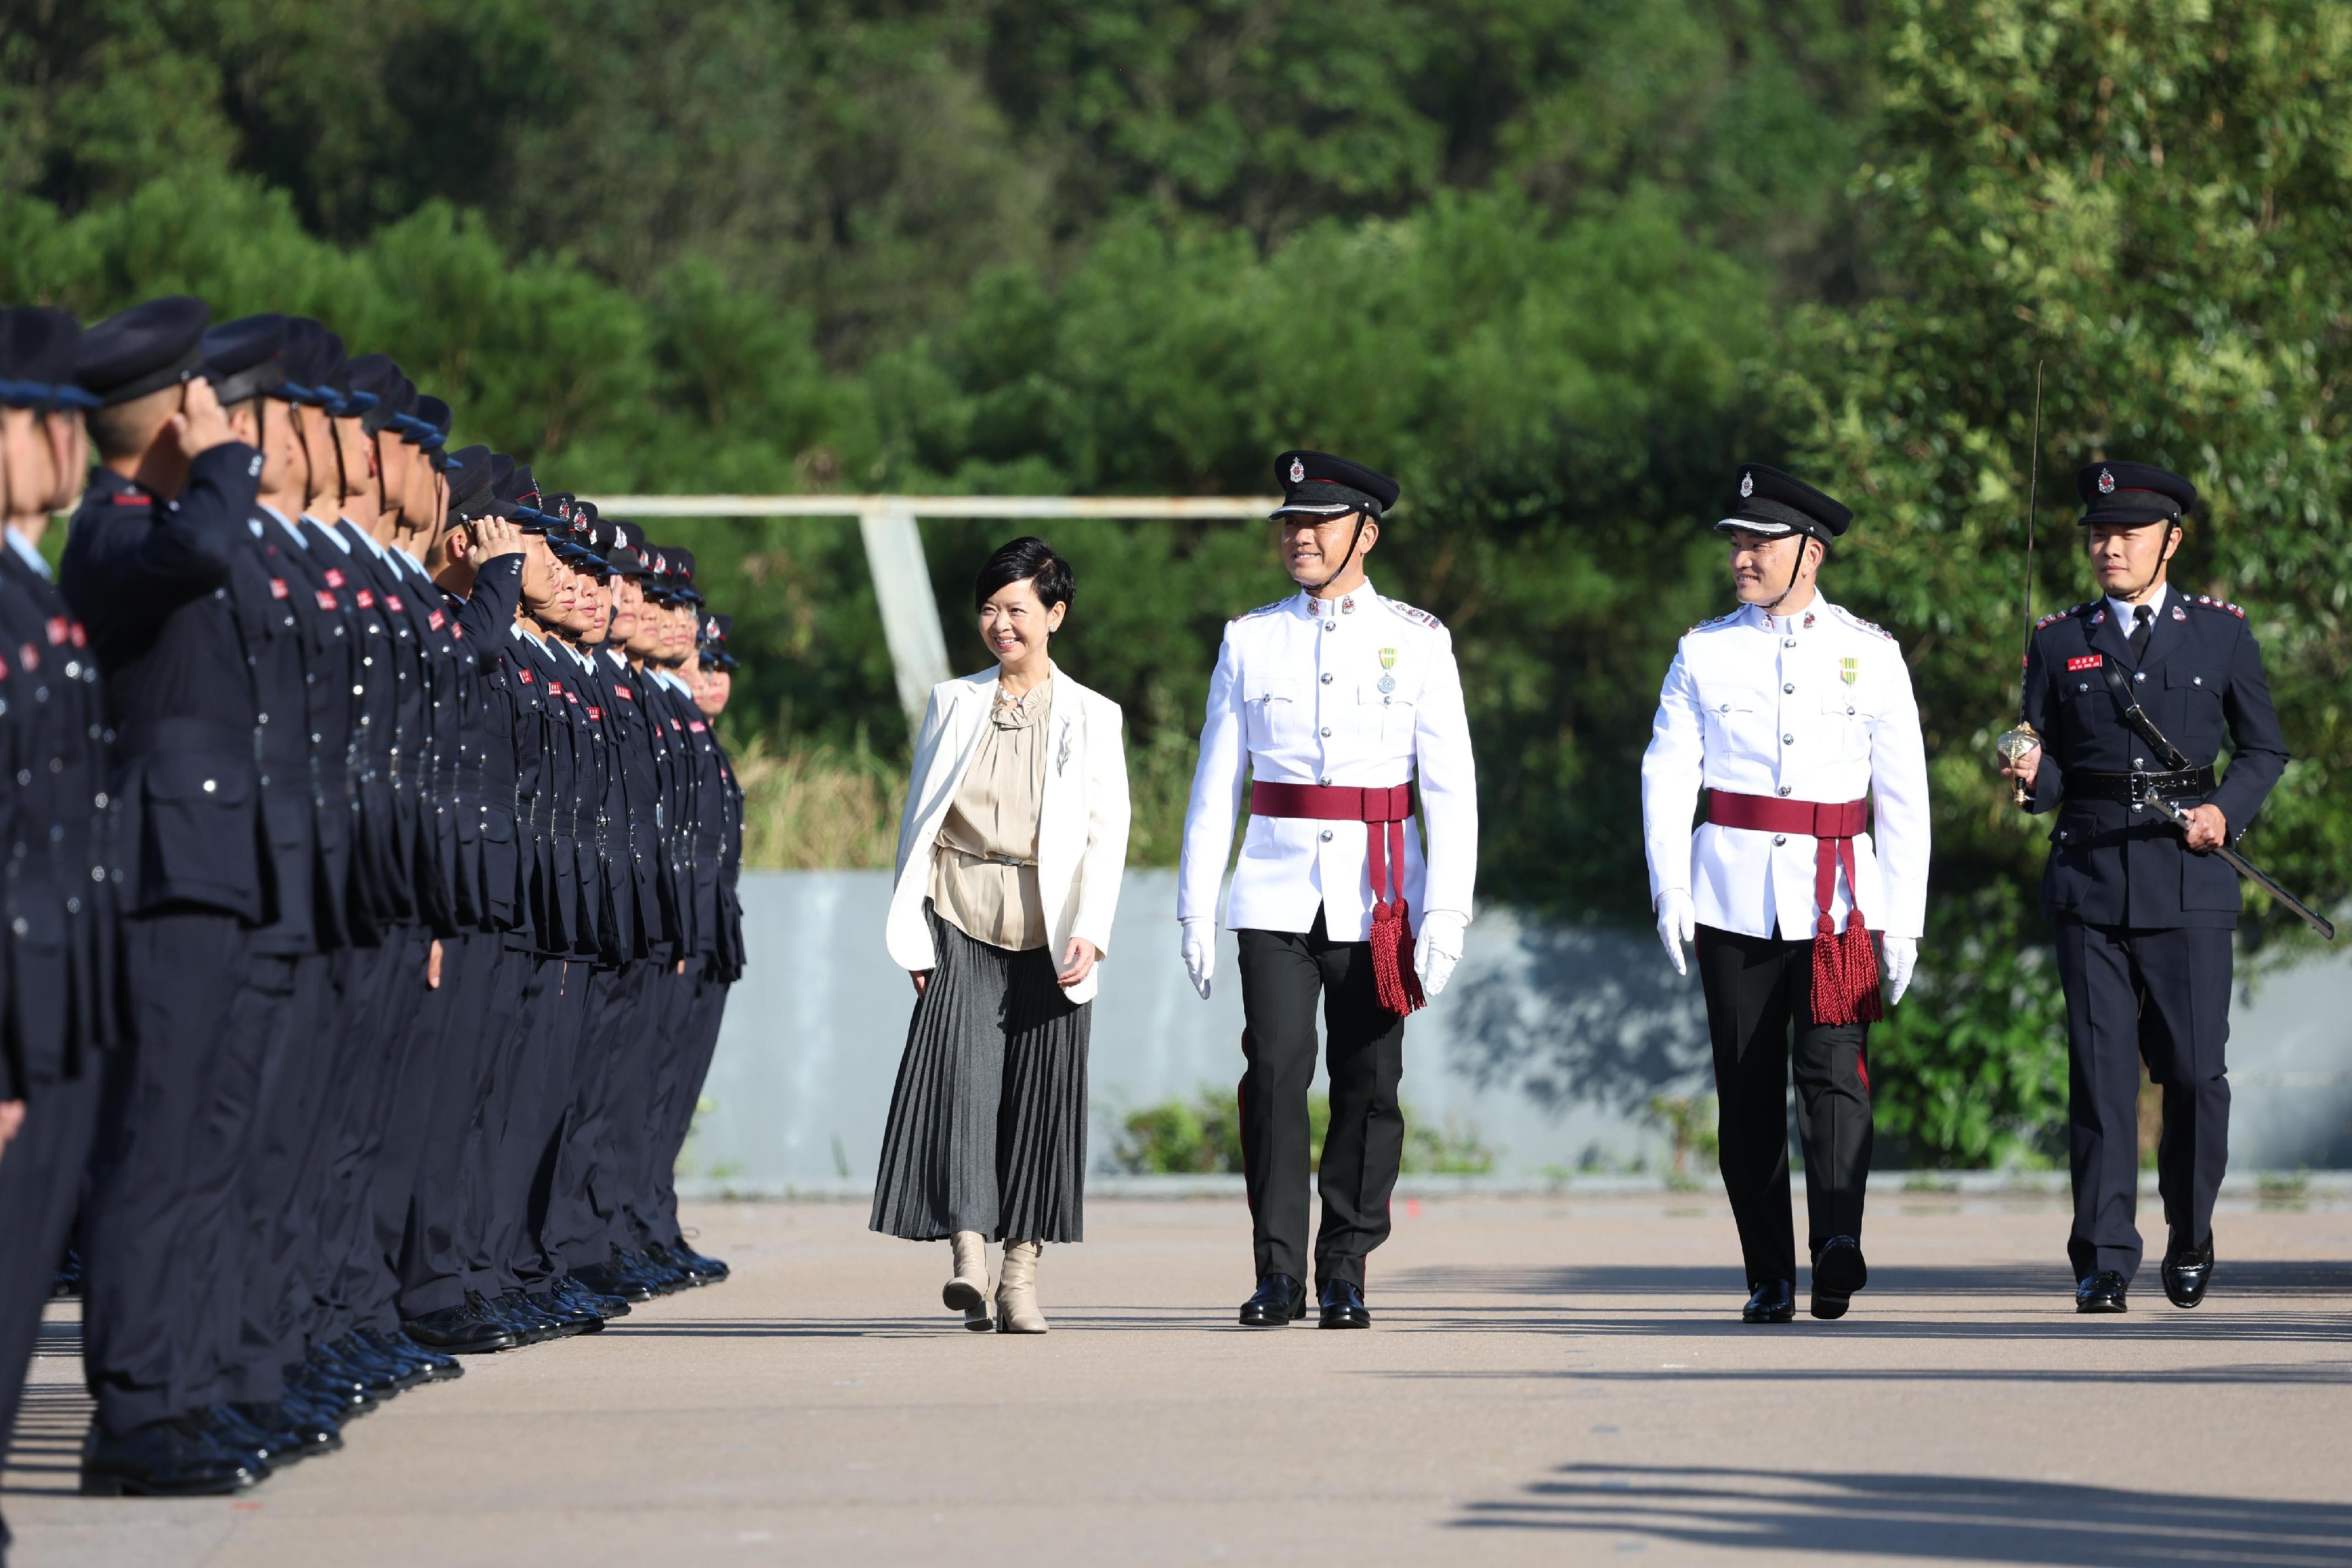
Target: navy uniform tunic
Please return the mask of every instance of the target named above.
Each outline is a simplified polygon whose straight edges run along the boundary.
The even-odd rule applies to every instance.
[[[2135,1212],[2138,1170],[2137,1100],[2141,1063],[2162,1090],[2166,1132],[2158,1160],[2159,1185],[2175,1246],[2203,1246],[2227,1157],[2229,1095],[2225,1051],[2232,977],[2232,935],[2242,903],[2234,871],[2217,856],[2190,851],[2179,826],[2131,799],[2130,774],[2168,771],[2168,760],[2128,724],[2108,677],[2114,673],[2192,770],[2211,768],[2228,747],[2231,761],[2211,791],[2176,780],[2167,797],[2185,808],[2207,801],[2222,810],[2233,842],[2247,831],[2288,760],[2256,642],[2237,606],[2166,588],[2142,655],[2135,657],[2116,608],[2102,599],[2048,618],[2033,632],[2026,660],[2025,717],[2045,740],[2030,810],[2056,815],[2042,885],[2042,907],[2053,922],[2070,1045],[2069,1144],[2076,1208],[2068,1250],[2079,1281],[2110,1270],[2130,1281],[2142,1255]]]

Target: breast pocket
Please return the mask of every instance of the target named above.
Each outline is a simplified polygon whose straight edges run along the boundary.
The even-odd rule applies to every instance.
[[[2185,751],[2193,764],[2216,755],[2227,735],[2222,706],[2224,679],[2219,671],[2176,664],[2166,670],[2166,702],[2168,737]]]
[[[1358,704],[1360,729],[1364,737],[1392,743],[1409,740],[1413,734],[1417,711],[1415,695],[1391,684],[1391,690],[1381,691],[1379,681],[1368,680],[1360,685]]]
[[[1874,706],[1862,694],[1842,685],[1822,703],[1821,735],[1832,760],[1844,761],[1867,758],[1877,717]]]
[[[1777,702],[1772,695],[1759,689],[1738,686],[1720,686],[1703,689],[1701,695],[1709,750],[1771,760],[1778,759],[1779,747],[1776,732]]]
[[[1262,677],[1244,683],[1244,706],[1248,740],[1254,749],[1269,749],[1293,738],[1303,719],[1301,716],[1300,684],[1293,678]]]

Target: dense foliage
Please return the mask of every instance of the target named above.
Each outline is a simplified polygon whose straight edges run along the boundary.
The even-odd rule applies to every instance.
[[[1408,499],[1374,562],[1379,584],[1445,617],[1465,665],[1488,826],[1482,890],[1583,919],[1643,916],[1634,764],[1673,640],[1725,597],[1708,521],[1737,457],[1780,460],[1856,502],[1862,523],[1828,573],[1829,591],[1902,638],[1923,703],[1937,793],[1936,891],[1920,987],[1876,1041],[1882,1124],[1914,1158],[1971,1164],[2048,1148],[2064,1072],[2034,895],[2041,830],[2004,807],[1982,758],[2013,711],[2030,388],[2046,361],[2040,603],[2080,596],[2065,483],[2077,462],[2113,451],[2170,463],[2213,497],[2183,554],[2187,580],[2249,605],[2299,758],[2248,847],[2320,899],[2347,892],[2352,814],[2328,799],[2347,747],[2345,522],[2352,451],[2338,398],[2352,319],[2352,123],[2344,113],[2352,16],[2319,0],[2216,8],[2199,0],[1374,0],[1344,8],[1263,0],[929,5],[635,0],[0,0],[0,296],[57,299],[89,315],[167,288],[203,292],[224,312],[302,308],[397,358],[482,438],[572,489],[1263,492],[1271,452],[1295,443],[1358,453],[1402,476]],[[823,804],[776,827],[866,845],[904,737],[854,525],[847,521],[679,524],[751,660],[737,726],[778,778],[806,778],[813,747],[843,760]],[[1256,527],[1087,525],[1055,530],[1081,580],[1066,658],[1129,707],[1144,856],[1167,857],[1217,626],[1286,588]],[[971,572],[1003,528],[925,528],[957,661],[982,662],[961,612]],[[2257,907],[2254,945],[2288,935]]]

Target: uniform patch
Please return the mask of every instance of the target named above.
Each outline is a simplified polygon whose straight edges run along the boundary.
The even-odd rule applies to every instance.
[[[2102,667],[2103,656],[2096,653],[2070,656],[2066,662],[2066,668],[2069,673]]]
[[[385,597],[385,602],[388,608],[394,613],[404,613],[402,601],[395,595],[388,593]]]
[[[373,608],[376,602],[371,590],[361,589],[356,595],[356,601],[362,608]]]
[[[519,675],[521,682],[526,685],[531,684],[533,677],[533,674],[528,667],[519,670]]]
[[[688,727],[690,732],[698,735],[705,733],[708,726],[700,719],[690,722]]]
[[[462,640],[465,633],[462,623],[451,623],[450,630],[453,639]]]
[[[60,616],[47,618],[45,630],[50,646],[63,645],[68,639],[70,623],[68,618]]]
[[[331,589],[342,589],[346,584],[346,578],[340,569],[331,567],[324,572],[324,580]]]
[[[444,611],[436,609],[430,612],[428,619],[428,626],[435,631],[442,629],[447,620]]]
[[[40,657],[37,648],[29,643],[20,644],[19,654],[20,664],[26,673],[37,672],[40,666]]]
[[[2226,611],[2242,620],[2245,619],[2246,612],[2236,604],[2205,595],[2198,595],[2196,601],[2217,610]]]
[[[627,685],[615,685],[615,691],[618,697],[622,700],[634,703],[635,699],[632,689]]]
[[[335,595],[331,591],[324,590],[315,591],[315,600],[318,606],[321,611],[333,612],[339,608]]]
[[[85,648],[88,644],[88,636],[86,629],[81,622],[76,621],[71,623],[69,630],[69,640],[76,648]]]
[[[592,721],[601,722],[603,717],[602,709],[597,706],[591,704],[587,711]]]
[[[289,584],[283,579],[274,578],[270,580],[271,596],[277,600],[283,601],[289,598],[290,591]]]

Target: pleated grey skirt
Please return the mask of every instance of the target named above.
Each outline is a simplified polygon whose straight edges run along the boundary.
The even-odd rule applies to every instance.
[[[939,962],[914,1011],[884,1134],[870,1228],[908,1239],[935,1240],[969,1229],[995,1240],[1080,1241],[1087,1134],[1087,1061],[1092,1004],[1072,1005],[1059,986],[1050,949],[1013,952],[975,940],[938,915],[925,904]]]

